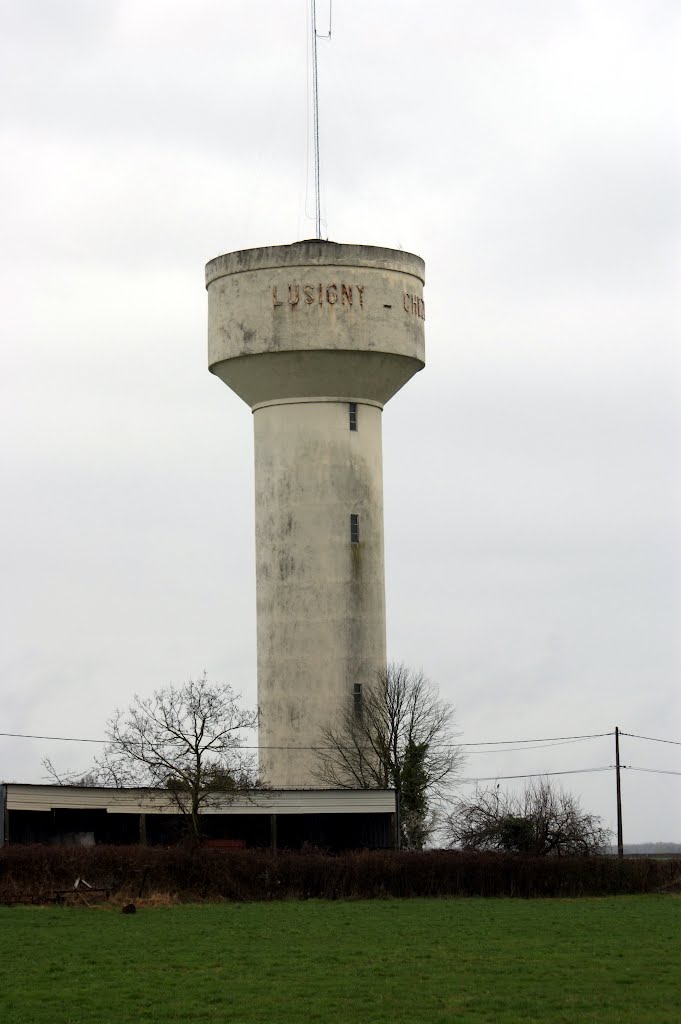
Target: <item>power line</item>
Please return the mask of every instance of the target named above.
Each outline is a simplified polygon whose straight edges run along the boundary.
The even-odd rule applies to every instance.
[[[470,743],[450,744],[450,746],[462,746],[466,747],[475,746],[498,746],[510,744],[524,744],[586,739],[597,738],[614,735],[614,731],[591,734],[587,734],[568,736],[546,737],[510,740],[484,741]]]
[[[552,741],[522,746],[516,746],[468,750],[468,754],[502,754],[552,748],[562,746],[571,745],[593,737],[582,737],[578,738]]]
[[[459,780],[463,784],[493,781],[532,778],[540,778],[548,776],[568,775],[588,773],[594,773],[608,771],[612,770],[613,766],[601,766],[599,767],[557,771],[533,773],[510,775],[503,775],[484,777],[470,778],[466,778]]]
[[[448,748],[499,747],[499,750],[470,750],[470,753],[509,753],[509,746],[521,744],[539,744],[539,746],[518,746],[517,750],[528,750],[560,745],[570,742],[614,735],[611,731],[607,733],[587,734],[572,736],[469,742],[464,743],[432,744],[439,749]],[[0,732],[0,737],[41,740],[47,741],[101,744],[111,743],[109,739],[66,736],[57,736],[37,734],[24,734],[12,732]],[[239,749],[286,750],[298,750],[303,751],[331,749],[337,749],[305,745],[298,746],[294,745],[269,746],[263,745],[241,745]]]
[[[97,739],[77,737],[52,736],[32,734],[24,734],[8,732],[0,732],[0,737],[43,740],[101,744],[110,742],[105,739]]]
[[[462,784],[469,784],[490,781],[500,781],[530,778],[539,778],[547,776],[557,776],[590,773],[596,773],[614,770],[615,766],[609,765],[590,768],[507,775],[498,775],[483,777],[468,777],[458,780]],[[627,765],[620,765],[622,770],[630,770],[648,773],[681,776],[681,771],[653,769]],[[78,778],[87,773],[87,771],[80,772],[76,771],[63,774],[62,778]]]
[[[681,742],[672,740],[658,738],[639,735],[620,731],[620,736],[627,736],[633,738],[666,744],[681,746]]]
[[[490,749],[468,750],[472,754],[483,754],[506,753],[527,750],[544,749],[578,741],[613,736],[613,732],[569,736],[507,740],[469,742],[460,744],[444,744],[440,747],[481,747],[501,749]],[[598,767],[566,770],[462,778],[460,782],[465,784],[590,773],[614,770],[614,765]],[[109,744],[111,740],[99,738],[58,736],[7,732],[0,732],[0,737],[39,740],[53,742],[64,742],[94,744]],[[336,749],[335,747],[305,746],[244,745],[234,745],[237,750],[289,750],[322,752]],[[628,765],[621,765],[621,769],[657,774],[681,776],[681,771],[646,768]],[[622,733],[631,737],[678,745],[675,741],[664,740]],[[68,773],[65,777],[77,776],[79,773]]]

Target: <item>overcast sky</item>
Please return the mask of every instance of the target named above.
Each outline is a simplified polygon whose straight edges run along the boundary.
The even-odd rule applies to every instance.
[[[417,5],[396,0],[336,0],[331,41],[319,41],[323,235],[335,241],[401,247],[426,259],[426,368],[391,401],[384,414],[386,572],[389,656],[425,670],[457,708],[464,743],[612,732],[681,740],[681,622],[679,267],[679,5],[673,0],[453,0]],[[247,407],[207,370],[204,263],[221,252],[306,239],[315,233],[309,145],[309,15],[306,0],[191,0],[4,0],[0,6],[1,534],[0,732],[99,737],[114,706],[205,670],[256,700],[252,417]],[[623,773],[625,841],[681,840],[681,775]],[[470,777],[605,767],[615,760],[612,736],[523,752],[471,753],[465,770]],[[0,779],[40,782],[46,754],[63,770],[87,769],[93,747],[0,737]],[[609,772],[564,777],[586,806],[614,826],[614,775]],[[681,772],[681,747],[624,738],[624,764]],[[326,4],[319,0],[319,30],[326,28]]]

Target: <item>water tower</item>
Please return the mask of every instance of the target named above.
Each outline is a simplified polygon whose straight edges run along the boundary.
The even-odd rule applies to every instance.
[[[362,690],[386,662],[382,462],[382,410],[386,402],[424,365],[424,262],[415,255],[386,248],[339,244],[316,239],[287,245],[238,251],[217,257],[207,265],[209,368],[252,408],[254,422],[258,684],[261,768],[269,784],[279,787],[316,785],[311,748],[319,745],[321,728],[345,702],[361,702]]]

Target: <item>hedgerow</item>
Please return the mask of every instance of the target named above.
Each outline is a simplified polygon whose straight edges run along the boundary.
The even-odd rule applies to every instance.
[[[597,896],[654,892],[681,888],[681,860],[539,857],[444,850],[418,852],[362,851],[331,855],[318,851],[272,853],[264,850],[225,851],[177,846],[168,848],[99,846],[91,848],[16,845],[0,849],[0,902],[50,902],[58,893],[73,889],[76,878],[84,880],[118,900],[149,899],[159,895],[177,901],[256,901],[286,899],[362,899],[396,897],[508,896],[525,898]]]

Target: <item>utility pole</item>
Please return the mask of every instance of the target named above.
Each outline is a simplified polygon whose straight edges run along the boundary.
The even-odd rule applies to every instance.
[[[623,860],[623,841],[622,818],[621,795],[620,761],[619,744],[619,729],[616,725],[615,732],[616,784],[617,814],[617,836],[618,858]]]

